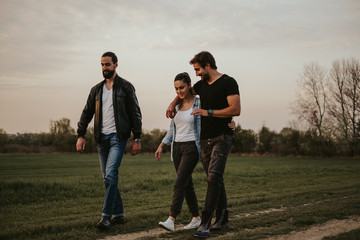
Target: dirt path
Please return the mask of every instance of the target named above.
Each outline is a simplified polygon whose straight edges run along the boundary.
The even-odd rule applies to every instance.
[[[300,240],[320,240],[325,237],[338,235],[342,233],[349,232],[353,230],[360,229],[360,216],[352,216],[347,219],[341,220],[331,220],[323,224],[311,226],[310,228],[302,231],[294,232],[289,233],[291,234],[276,236],[266,240],[289,240],[293,239]]]
[[[152,230],[136,232],[137,233],[121,234],[119,235],[106,237],[104,240],[133,240],[138,239],[142,237],[149,236],[158,236],[164,233],[165,233],[169,232],[165,230],[160,228],[156,228],[158,229],[152,229]]]
[[[316,224],[305,230],[299,231],[295,231],[285,235],[280,235],[265,239],[268,240],[320,240],[325,237],[330,236],[335,236],[347,232],[358,229],[360,229],[360,216],[352,216],[348,218],[341,220],[331,220],[322,224]],[[165,233],[170,233],[162,228],[151,229],[151,230],[136,232],[137,233],[122,234],[114,236],[108,236],[102,240],[132,240],[141,238],[147,236],[159,236]],[[287,208],[281,208],[277,209],[270,209],[257,212],[238,215],[234,216],[233,218],[245,217],[279,211],[283,211]],[[236,233],[233,232],[229,232],[223,235],[214,237],[207,238],[212,239],[225,238],[230,237]],[[183,228],[183,225],[176,225],[174,229],[179,230]]]

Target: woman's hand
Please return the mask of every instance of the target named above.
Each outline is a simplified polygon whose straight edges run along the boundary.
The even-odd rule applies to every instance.
[[[161,159],[161,155],[163,148],[164,143],[160,143],[160,144],[157,149],[155,153],[155,157],[159,162]]]

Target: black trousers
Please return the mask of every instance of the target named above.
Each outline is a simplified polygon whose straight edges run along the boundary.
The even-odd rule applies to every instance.
[[[173,151],[173,160],[176,171],[176,178],[174,186],[172,203],[170,209],[170,216],[175,218],[179,215],[181,211],[184,198],[185,198],[188,206],[189,210],[193,217],[199,216],[198,203],[193,184],[192,173],[199,159],[198,153],[196,145],[194,141],[190,142],[174,142]]]
[[[234,139],[235,138],[231,135],[224,134],[217,137],[212,138],[204,140],[201,140],[202,158],[203,167],[206,173],[207,177],[207,182],[208,184],[204,210],[212,214],[215,209],[220,213],[223,209],[227,209],[227,200],[225,187],[223,179],[227,158],[232,146]]]

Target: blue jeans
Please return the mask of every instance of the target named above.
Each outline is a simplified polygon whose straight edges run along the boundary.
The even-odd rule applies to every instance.
[[[115,217],[124,216],[124,211],[122,199],[118,187],[118,170],[120,166],[124,152],[126,147],[127,141],[117,141],[117,133],[113,133],[108,135],[101,135],[101,140],[97,147],[99,156],[101,169],[105,185],[105,195],[102,216],[109,217],[113,216]]]

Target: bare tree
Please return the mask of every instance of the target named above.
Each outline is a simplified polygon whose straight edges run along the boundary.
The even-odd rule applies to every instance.
[[[324,129],[324,125],[325,115],[327,108],[327,92],[326,88],[327,84],[326,71],[323,67],[320,66],[316,63],[305,64],[303,73],[298,83],[300,90],[297,94],[296,102],[292,106],[292,112],[297,115],[300,120],[305,120],[309,124],[310,128],[316,130],[320,137],[323,135]]]
[[[353,58],[345,60],[339,61],[334,61],[330,74],[330,78],[331,102],[329,106],[329,112],[336,131],[335,131],[337,138],[347,143],[352,155],[354,154],[355,146],[360,143],[360,65],[358,60]]]

